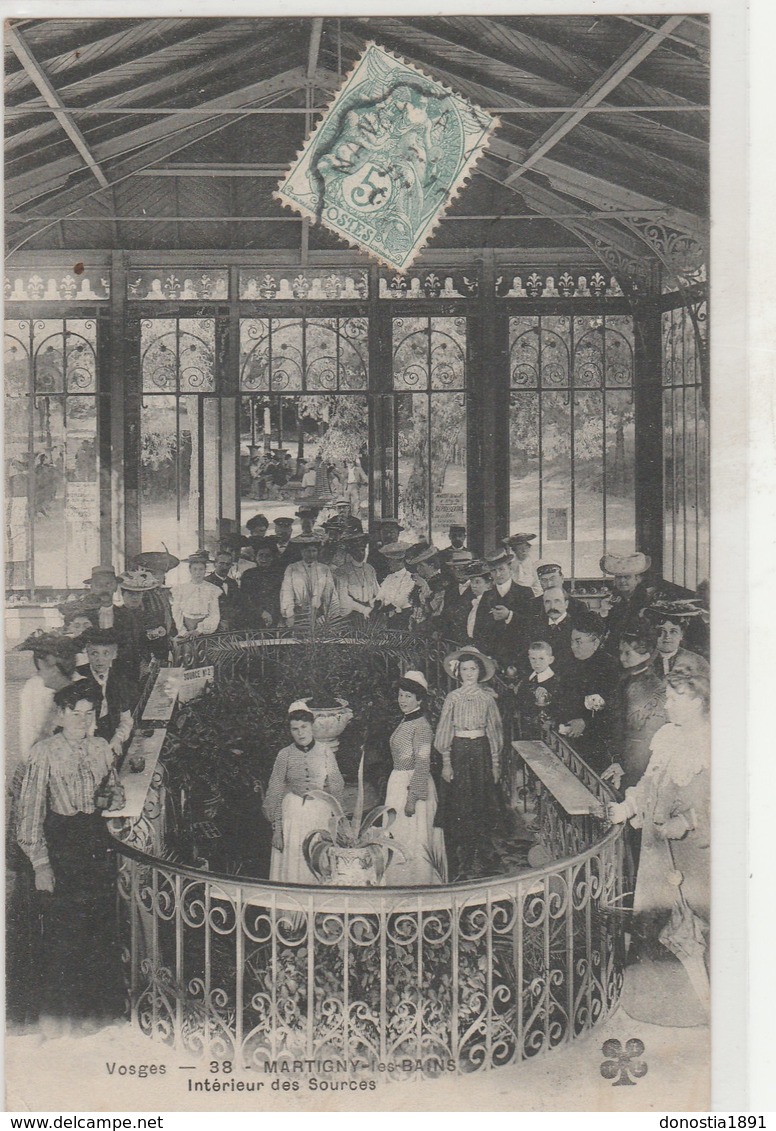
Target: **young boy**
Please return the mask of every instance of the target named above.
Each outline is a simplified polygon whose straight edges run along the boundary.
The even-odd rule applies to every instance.
[[[536,641],[528,647],[528,657],[531,673],[519,683],[516,693],[516,702],[520,728],[520,738],[525,739],[540,739],[542,735],[542,727],[546,722],[556,720],[560,693],[560,682],[553,669],[554,656],[552,648],[546,641]]]

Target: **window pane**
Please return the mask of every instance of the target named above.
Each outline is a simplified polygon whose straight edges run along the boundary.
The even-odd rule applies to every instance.
[[[30,366],[29,343],[30,323],[24,320],[20,321],[6,320],[5,325],[4,352],[4,388],[6,397],[25,396],[29,393]],[[10,433],[8,426],[5,432]]]
[[[238,516],[238,485],[235,479],[235,453],[238,449],[236,425],[236,399],[232,397],[221,398],[220,438],[221,444],[221,517],[225,519],[236,520]]]
[[[63,399],[58,397],[35,397],[33,416],[34,504],[33,540],[35,587],[62,587],[63,556],[66,562],[65,499],[64,454],[65,439]]]
[[[146,396],[141,405],[140,424],[141,428],[140,481],[142,545],[144,550],[160,549],[163,541],[171,552],[180,558],[182,549],[178,519],[178,445],[176,403],[174,395]],[[184,556],[191,551],[186,549]]]
[[[696,394],[698,429],[698,463],[699,467],[698,484],[698,581],[708,580],[710,571],[710,545],[709,541],[710,525],[709,472],[708,414],[702,400],[702,391],[698,387]]]
[[[683,387],[674,387],[673,394],[674,451],[676,518],[675,536],[676,540],[675,553],[675,568],[674,581],[681,585],[685,585],[685,480],[686,468],[684,455],[685,451],[684,392]]]
[[[200,481],[199,472],[202,453],[198,415],[198,398],[194,396],[181,396],[178,401],[179,457],[179,523],[181,544],[186,548],[183,556],[187,556],[196,549],[201,547],[199,524]]]
[[[623,391],[608,391],[606,395],[606,551],[617,554],[633,553],[635,537],[635,430],[632,392]],[[595,574],[599,572],[596,564]]]
[[[67,398],[65,462],[66,490],[67,585],[80,588],[84,578],[90,576],[90,568],[100,561],[99,499],[96,398],[88,396],[72,396]]]
[[[336,391],[338,383],[338,350],[339,344],[336,319],[307,320],[305,338],[305,387],[311,390]]]
[[[269,327],[267,319],[244,318],[240,320],[240,388],[247,390],[265,390],[269,388]]]
[[[88,393],[96,391],[96,324],[93,319],[85,320],[68,319],[66,323],[66,340],[67,344],[66,373],[67,390],[71,392]]]
[[[399,452],[399,509],[398,516],[405,529],[402,539],[412,541],[429,536],[429,481],[428,477],[429,437],[428,396],[424,394],[402,394],[396,397],[396,411]]]
[[[604,369],[604,329],[602,317],[584,318],[577,317],[574,321],[575,340],[574,345],[574,383],[577,388],[598,388],[602,385]]]
[[[431,395],[431,415],[430,456],[432,500],[432,520],[431,541],[438,545],[445,544],[450,523],[457,522],[466,525],[466,412],[465,393],[439,393]]]
[[[358,390],[367,388],[369,367],[368,361],[369,355],[368,333],[369,323],[366,318],[346,318],[339,320],[339,384],[342,389]]]
[[[603,398],[601,392],[583,392],[574,394],[574,544],[573,575],[577,577],[597,576],[600,572],[599,562],[603,551],[604,487],[603,452]]]
[[[64,388],[64,337],[63,321],[59,319],[34,320],[33,329],[34,384],[36,392],[41,393],[61,392]]]
[[[216,389],[215,364],[215,319],[180,319],[178,345],[180,390],[186,392],[210,392]]]
[[[176,325],[174,319],[146,319],[141,322],[141,358],[142,386],[144,391],[158,392],[175,391],[177,386],[177,358]]]
[[[429,384],[429,320],[424,317],[405,317],[392,319],[393,335],[393,385],[395,389],[418,390],[427,389]]]
[[[541,380],[543,388],[563,387],[568,385],[569,381],[571,336],[571,319],[566,316],[548,316],[541,319]]]
[[[302,322],[298,319],[271,319],[270,385],[273,391],[280,392],[303,389],[304,359]]]
[[[539,320],[535,317],[514,317],[509,319],[510,349],[510,382],[513,388],[530,387],[539,387]]]
[[[441,390],[464,389],[466,384],[466,319],[461,317],[455,318],[437,317],[430,319],[431,331],[431,388]]]
[[[218,541],[219,533],[218,527],[220,496],[220,435],[221,437],[219,406],[217,398],[207,397],[202,400],[204,439],[202,450],[202,458],[204,466],[203,485],[204,492],[203,505],[204,537],[206,545],[211,548]]]
[[[350,468],[368,448],[368,412],[366,395],[329,393],[298,396],[246,396],[242,398],[240,412],[240,465],[241,521],[243,525],[255,514],[264,513],[271,523],[275,517],[294,515],[300,495],[328,500],[338,493],[349,494],[352,512],[365,519],[368,507],[368,489],[357,473],[348,474]],[[302,484],[305,473],[310,481]]]
[[[29,397],[6,397],[5,402],[5,515],[5,543],[6,585],[8,589],[27,588],[31,583],[29,567],[30,561],[30,518],[28,501],[31,493],[31,468],[28,443],[29,417]]]
[[[513,390],[510,395],[510,523],[509,528],[511,532],[522,531],[535,534],[541,539],[540,494],[539,393]],[[537,544],[537,551],[541,556],[542,546],[541,541]]]
[[[568,393],[543,393],[542,398],[542,444],[543,454],[542,477],[543,511],[543,559],[559,563],[567,576],[572,576],[571,531],[571,498],[572,494],[571,469],[571,413]]]
[[[605,322],[606,331],[605,342],[606,363],[605,368],[605,382],[608,387],[631,387],[633,383],[634,353],[633,321],[631,316],[617,315],[607,315]]]
[[[675,576],[675,554],[676,540],[675,536],[676,516],[673,412],[673,394],[671,389],[665,389],[663,395],[663,427],[664,517],[664,562],[663,575],[668,580],[673,580]]]

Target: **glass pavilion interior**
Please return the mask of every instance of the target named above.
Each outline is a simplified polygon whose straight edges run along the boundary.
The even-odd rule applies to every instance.
[[[363,456],[369,475],[362,505],[364,524],[397,516],[411,541],[426,537],[444,546],[451,521],[466,524],[469,547],[479,554],[516,529],[536,532],[537,557],[558,562],[577,586],[600,579],[602,554],[643,551],[677,596],[693,596],[709,572],[709,381],[707,312],[709,29],[705,17],[550,17],[19,20],[7,32],[5,347],[6,591],[11,637],[57,622],[56,607],[99,562],[116,565],[164,543],[178,558],[242,529],[253,514],[293,514],[296,487],[275,488],[250,474],[255,453],[277,449],[324,464],[330,494],[343,483],[344,461]],[[504,778],[508,802],[534,812],[545,863],[477,881],[413,890],[291,889],[175,859],[165,839],[179,812],[164,779],[162,755],[140,821],[120,828],[120,902],[134,1020],[151,1036],[212,1058],[245,1055],[247,1064],[295,1054],[420,1063],[429,1075],[450,1059],[462,1073],[528,1059],[585,1033],[616,1006],[622,978],[623,855],[620,831],[568,812],[514,760]],[[271,193],[342,79],[371,38],[498,115],[501,124],[473,176],[408,274],[393,274],[276,204]],[[265,675],[279,655],[277,642],[244,632],[177,652],[179,667],[215,666],[216,682]],[[423,665],[437,689],[448,689],[439,647],[399,635],[357,645],[386,663]],[[555,754],[599,801],[609,794],[567,743],[554,736]],[[150,719],[162,748],[167,720]]]

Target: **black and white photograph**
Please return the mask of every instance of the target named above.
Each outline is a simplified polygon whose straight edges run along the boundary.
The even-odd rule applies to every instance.
[[[249,15],[175,12],[13,15],[4,27],[4,402],[6,826],[6,1106],[12,1110],[517,1110],[706,1110],[711,1090],[711,506],[710,159],[711,15],[640,11],[624,1],[617,12],[499,9],[498,14]]]

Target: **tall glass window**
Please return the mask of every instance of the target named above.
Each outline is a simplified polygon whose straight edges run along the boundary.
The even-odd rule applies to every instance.
[[[538,556],[558,562],[569,577],[599,576],[599,561],[604,552],[633,552],[635,535],[633,363],[633,332],[631,316],[529,315],[509,318],[510,378],[510,529],[536,533]]]
[[[81,588],[92,567],[100,561],[99,457],[97,439],[97,330],[94,318],[8,320],[5,324],[5,461],[6,473],[5,530],[6,589],[29,592],[44,589]]]
[[[352,514],[364,521],[368,515],[368,481],[371,473],[368,446],[368,387],[369,371],[368,320],[363,317],[305,317],[240,319],[240,495],[242,524],[259,512],[270,520],[281,515],[293,516],[296,503],[302,496],[324,502],[343,494],[350,500]]]
[[[708,410],[704,401],[701,377],[701,362],[694,324],[689,312],[684,306],[662,313],[663,370],[663,450],[665,494],[664,503],[664,579],[694,590],[698,583],[709,578],[709,433]],[[699,310],[701,325],[705,320],[705,303]]]
[[[220,445],[233,429],[235,398],[217,397],[216,362],[216,326],[214,318],[177,318],[143,319],[140,334],[142,395],[140,429],[140,503],[142,542],[144,548],[159,548],[163,542],[178,557],[185,557],[203,543],[210,544],[218,537],[218,520],[223,511]],[[230,476],[223,481],[223,490],[229,491]]]
[[[466,448],[467,320],[463,317],[413,317],[396,317],[392,321],[392,347],[394,402],[394,439],[398,477],[399,517],[406,529],[405,538],[426,538],[443,545],[450,522],[466,523]]]

